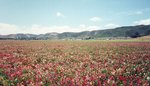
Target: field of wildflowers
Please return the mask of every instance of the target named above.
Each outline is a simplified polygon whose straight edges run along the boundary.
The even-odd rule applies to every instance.
[[[11,41],[8,40],[4,41],[0,41],[0,85],[5,86],[149,86],[150,84],[150,42],[123,42],[95,41]]]

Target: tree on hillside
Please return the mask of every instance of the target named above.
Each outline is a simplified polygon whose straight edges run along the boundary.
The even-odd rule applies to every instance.
[[[134,32],[132,36],[131,34],[131,38],[135,38],[140,37],[142,36],[138,33],[140,32],[135,32],[135,34]]]
[[[141,37],[140,33],[138,32],[128,31],[125,33],[125,37],[129,37],[134,38]]]

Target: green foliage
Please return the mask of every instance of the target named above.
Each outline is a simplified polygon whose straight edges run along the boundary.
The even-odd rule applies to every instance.
[[[3,73],[3,69],[1,67],[0,69],[0,86],[11,86],[11,83],[9,79],[8,81],[8,77]]]

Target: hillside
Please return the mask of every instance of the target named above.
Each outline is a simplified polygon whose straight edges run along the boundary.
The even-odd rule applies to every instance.
[[[136,38],[136,39],[141,40],[150,40],[150,35],[146,36],[144,36]]]
[[[49,33],[37,35],[35,34],[16,34],[4,35],[0,35],[0,39],[12,39],[27,40],[40,40],[55,39],[94,39],[109,38],[126,38],[126,37],[130,38],[134,38],[150,35],[150,25],[139,25],[137,26],[128,26],[120,27],[112,29],[100,30],[89,31],[77,32],[79,33],[72,32],[56,33]]]

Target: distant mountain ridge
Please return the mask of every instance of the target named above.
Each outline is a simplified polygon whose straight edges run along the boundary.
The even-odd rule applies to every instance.
[[[145,36],[150,35],[150,25],[139,25],[135,26],[128,26],[120,27],[112,29],[100,30],[89,31],[77,32],[72,32],[56,33],[49,33],[37,35],[35,34],[14,34],[4,35],[0,35],[0,39],[8,39],[23,40],[41,40],[56,39],[94,39],[109,38],[133,38]]]

